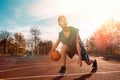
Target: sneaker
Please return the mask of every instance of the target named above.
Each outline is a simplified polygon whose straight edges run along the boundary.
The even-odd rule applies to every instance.
[[[93,70],[97,70],[97,63],[96,59],[95,59],[92,66],[93,68]]]
[[[60,73],[65,73],[66,71],[66,67],[64,66],[62,66],[59,72]]]

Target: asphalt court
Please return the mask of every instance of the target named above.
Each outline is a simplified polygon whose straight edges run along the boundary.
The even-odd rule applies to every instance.
[[[76,63],[77,62],[77,58],[75,56],[73,60],[68,59],[67,62],[67,72],[65,76],[59,76],[58,74],[58,70],[59,72],[61,62],[60,61],[56,62],[52,61],[47,57],[46,56],[42,56],[42,59],[30,60],[12,60],[8,59],[4,61],[1,61],[4,63],[0,63],[1,64],[0,69],[0,80],[120,80],[120,76],[119,78],[120,72],[120,62],[108,61],[106,61],[99,57],[94,57],[92,58],[96,58],[98,62],[98,70],[96,72],[90,73],[92,68],[91,66],[87,66],[83,61],[83,65],[80,69]],[[46,58],[43,58],[44,57]]]

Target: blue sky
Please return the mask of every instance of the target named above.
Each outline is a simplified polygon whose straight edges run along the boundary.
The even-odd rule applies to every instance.
[[[6,30],[12,32],[10,33],[18,32],[22,32],[23,34],[26,32],[29,32],[30,27],[36,26],[40,28],[43,27],[44,29],[48,26],[55,24],[55,20],[54,18],[50,16],[50,17],[43,18],[29,14],[29,8],[33,5],[38,3],[36,2],[42,3],[42,0],[0,0],[0,30]],[[40,30],[42,33],[43,34],[48,33],[46,32],[48,31]],[[43,9],[39,11],[43,12],[41,11],[45,9]],[[26,35],[28,33],[25,34]]]
[[[68,19],[68,24],[72,26],[76,27],[80,29],[80,34],[83,39],[88,37],[93,34],[95,30],[99,28],[104,21],[110,18],[116,18],[118,21],[120,18],[120,7],[119,5],[120,1],[118,0],[0,0],[0,30],[6,30],[12,33],[16,32],[20,32],[24,34],[24,36],[28,37],[30,27],[37,26],[40,30],[42,34],[41,33],[41,38],[46,39],[52,40],[56,40],[58,35],[57,35],[60,30],[61,30],[57,23],[57,17],[60,15],[65,15]]]
[[[0,23],[1,21],[0,26],[1,31],[3,29],[13,28],[19,26],[27,26],[31,25],[35,26],[42,25],[47,25],[47,22],[50,22],[54,19],[52,18],[48,18],[42,19],[40,20],[38,16],[38,18],[34,16],[31,16],[28,12],[28,10],[29,6],[35,3],[38,3],[36,2],[41,0],[0,0]]]
[[[27,25],[28,23],[28,21],[26,20],[33,19],[32,17],[26,14],[27,13],[26,10],[27,6],[32,3],[29,2],[28,4],[27,2],[32,0],[0,0],[0,19],[1,17],[0,22],[2,23],[1,26],[4,27],[6,25],[6,28],[10,28],[12,26],[10,25],[15,26],[12,24],[16,24],[17,23],[19,25]],[[8,25],[5,24],[7,23]]]

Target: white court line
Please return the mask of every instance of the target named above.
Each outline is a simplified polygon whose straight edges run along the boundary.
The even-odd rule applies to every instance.
[[[23,63],[17,64],[12,64],[8,65],[4,64],[6,65],[1,65],[0,67],[7,67],[15,65],[19,66],[18,65],[20,66],[23,65],[27,66],[26,65],[30,66],[31,65],[44,65],[42,66],[46,65],[44,66],[48,65],[48,66],[52,64],[41,63],[37,62],[39,63],[26,64],[21,64]],[[115,64],[110,63],[109,65],[120,65],[116,63],[113,63]],[[98,63],[102,63],[107,61],[98,61]],[[67,65],[71,65],[69,64],[67,63]],[[75,63],[72,64],[77,65]],[[53,63],[52,61],[51,63]],[[105,63],[104,65],[106,65]],[[85,62],[84,61],[84,63],[85,63]],[[59,62],[59,64],[60,64],[60,63]],[[56,64],[55,63],[55,65],[56,65]],[[108,65],[108,64],[107,63],[107,65]]]
[[[12,66],[15,65],[18,66],[18,65],[20,66],[23,65],[23,66],[26,66],[26,65],[31,66],[31,65],[47,65],[46,63],[31,63],[31,64],[22,64],[21,62],[20,64],[10,64],[10,65],[7,65],[5,64],[5,65],[0,66],[0,67],[9,67],[9,66]],[[49,64],[48,65],[49,65]]]
[[[9,71],[18,70],[30,68],[36,67],[47,66],[59,66],[61,64],[49,64],[39,63],[39,66],[37,63],[37,66],[29,66],[29,65],[26,67],[15,68],[3,70],[0,70],[0,72],[5,72]],[[109,64],[110,65],[115,65],[120,66],[120,65],[116,64]],[[66,64],[69,65],[78,65],[76,64]],[[105,64],[104,63],[104,65],[105,65]],[[108,65],[108,64],[107,64],[107,65]]]
[[[46,64],[44,65],[32,66],[24,67],[16,68],[4,70],[1,70],[0,72],[4,72],[16,70],[24,69],[36,67],[47,66],[55,66],[56,65],[57,66],[61,64],[54,64],[52,65]],[[74,64],[67,64],[70,65],[76,65]]]
[[[32,76],[20,77],[6,78],[1,78],[0,80],[8,80],[21,79],[28,79],[32,78],[30,79],[37,78],[42,78],[55,77],[60,76],[58,75],[42,75],[38,76]],[[120,71],[106,71],[108,72],[103,72],[89,73],[79,73],[67,74],[64,76],[72,76],[79,75],[92,74],[107,74],[116,73],[120,73]]]

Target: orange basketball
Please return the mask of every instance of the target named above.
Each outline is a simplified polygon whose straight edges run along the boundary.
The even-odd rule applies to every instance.
[[[53,61],[57,61],[60,60],[61,56],[61,55],[58,50],[55,50],[50,53],[50,57]]]

